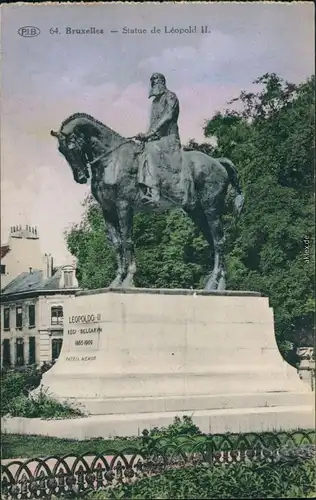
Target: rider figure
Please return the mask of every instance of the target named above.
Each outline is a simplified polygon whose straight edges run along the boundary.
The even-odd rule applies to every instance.
[[[139,176],[138,182],[142,189],[143,194],[142,201],[155,204],[160,200],[159,179],[159,169],[167,169],[172,157],[180,159],[181,153],[181,146],[178,127],[179,107],[179,102],[177,96],[172,92],[167,89],[165,77],[159,73],[154,73],[150,80],[150,87],[149,98],[154,97],[152,104],[150,123],[149,131],[145,134],[137,134],[136,139],[145,143],[144,151],[140,158]]]

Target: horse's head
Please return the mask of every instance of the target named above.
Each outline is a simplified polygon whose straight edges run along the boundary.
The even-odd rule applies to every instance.
[[[63,131],[63,130],[56,132],[52,130],[50,134],[58,139],[58,149],[65,158],[70,166],[72,170],[75,181],[80,184],[85,184],[89,178],[89,171],[86,164],[87,160],[84,150],[85,140],[82,134],[74,129],[69,131]]]
[[[86,183],[90,176],[87,164],[90,161],[92,172],[94,167],[92,166],[95,161],[95,155],[100,155],[100,144],[101,146],[101,153],[124,139],[120,135],[91,116],[85,113],[75,113],[66,119],[62,124],[59,132],[51,131],[51,135],[58,139],[58,148],[69,164],[72,170],[75,181],[81,184]]]

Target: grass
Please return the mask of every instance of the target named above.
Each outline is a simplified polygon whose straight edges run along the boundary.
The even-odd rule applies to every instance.
[[[1,455],[2,459],[19,458],[24,458],[45,457],[51,455],[65,455],[69,453],[82,454],[90,452],[94,454],[101,453],[107,450],[110,452],[118,452],[129,447],[141,447],[141,441],[139,438],[129,439],[124,438],[106,439],[99,438],[80,441],[73,439],[64,439],[46,436],[30,435],[8,434],[4,433],[1,437],[2,451]]]
[[[131,447],[139,449],[143,442],[141,438],[117,438],[107,439],[99,438],[80,441],[73,439],[63,439],[45,436],[9,434],[2,434],[2,459],[17,458],[22,458],[45,457],[51,455],[64,455],[70,453],[82,454],[87,453],[97,453],[108,452],[108,454],[113,454],[127,449]],[[172,437],[159,438],[159,444],[170,443],[170,439],[179,444],[183,443],[191,437],[189,436],[176,436]],[[301,440],[302,436],[299,431],[291,431],[297,433],[293,435],[295,444],[301,444]],[[309,432],[313,443],[316,443],[315,430],[303,431],[304,432]],[[282,445],[286,444],[286,435],[278,434]],[[219,437],[214,439],[216,445],[224,449],[220,444],[224,439]],[[197,443],[205,439],[205,436],[195,436],[194,439]],[[228,436],[232,442],[236,442],[239,438],[238,434],[236,437]],[[251,439],[247,439],[251,442]]]

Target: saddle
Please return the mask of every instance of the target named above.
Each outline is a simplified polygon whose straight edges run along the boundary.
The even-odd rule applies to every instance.
[[[190,158],[182,153],[185,152],[181,149],[180,154],[180,158],[175,159],[176,163],[169,158],[169,168],[157,161],[158,178],[155,179],[154,183],[146,180],[148,174],[144,176],[144,170],[142,175],[138,178],[140,191],[140,200],[147,205],[166,206],[170,207],[170,203],[176,206],[189,206],[195,204],[195,194],[193,172]],[[172,171],[172,164],[175,166]]]

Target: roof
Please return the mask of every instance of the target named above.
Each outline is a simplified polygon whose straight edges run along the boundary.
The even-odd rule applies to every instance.
[[[10,250],[10,249],[9,245],[1,245],[1,251],[0,258],[2,259]]]
[[[22,273],[2,289],[1,295],[12,294],[44,290],[62,290],[66,289],[59,286],[60,281],[61,271],[64,266],[60,266],[62,267],[55,268],[53,276],[49,278],[44,278],[43,271],[41,270],[34,270],[30,273],[31,272],[26,272]],[[68,287],[70,288],[77,289],[77,287]]]

